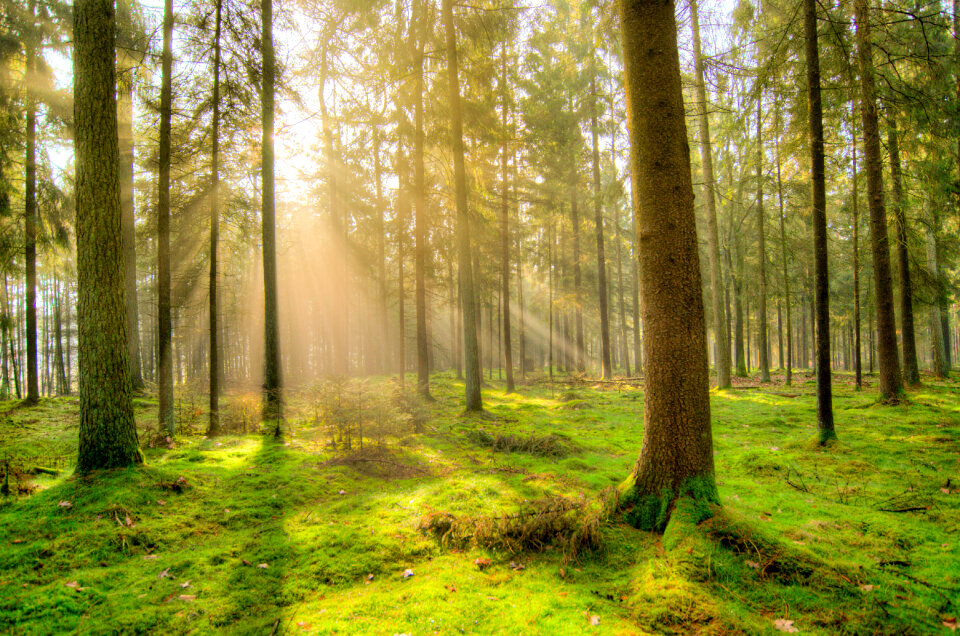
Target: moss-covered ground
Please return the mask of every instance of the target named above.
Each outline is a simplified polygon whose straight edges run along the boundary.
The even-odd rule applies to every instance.
[[[643,392],[630,386],[530,383],[508,396],[497,381],[485,390],[486,416],[461,416],[461,386],[451,376],[437,375],[424,431],[387,439],[386,451],[369,438],[362,453],[334,448],[307,395],[290,398],[286,436],[280,444],[251,431],[210,440],[193,434],[145,448],[146,466],[78,478],[71,475],[77,436],[77,399],[50,399],[31,409],[0,403],[0,457],[25,470],[35,465],[62,469],[62,474],[9,479],[12,494],[0,501],[0,633],[47,633],[460,634],[823,633],[873,634],[952,633],[960,606],[960,383],[926,379],[903,406],[879,406],[874,387],[856,393],[848,377],[838,376],[835,399],[838,442],[825,448],[815,445],[814,379],[800,374],[792,387],[746,385],[712,394],[717,476],[723,511],[698,526],[675,524],[663,536],[637,531],[613,519],[602,526],[603,548],[568,562],[558,547],[515,554],[444,545],[417,528],[429,514],[504,518],[551,496],[587,502],[626,478],[641,447]],[[155,403],[143,398],[137,402],[142,443],[154,437]],[[202,430],[202,411],[184,399],[180,418]],[[32,494],[15,494],[20,486],[36,488]]]

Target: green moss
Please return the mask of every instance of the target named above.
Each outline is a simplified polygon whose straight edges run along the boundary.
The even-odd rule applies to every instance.
[[[633,474],[619,486],[621,511],[626,522],[637,529],[662,532],[666,529],[677,502],[684,501],[680,514],[688,518],[696,518],[695,524],[713,515],[711,505],[719,504],[719,497],[713,475],[704,475],[686,479],[676,491],[667,488],[656,494],[643,493],[637,487]]]

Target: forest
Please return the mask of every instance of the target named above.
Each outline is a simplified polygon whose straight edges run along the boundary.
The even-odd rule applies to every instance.
[[[0,0],[0,632],[15,634],[855,634],[949,634],[960,616],[960,118],[960,0],[679,0],[72,0]]]

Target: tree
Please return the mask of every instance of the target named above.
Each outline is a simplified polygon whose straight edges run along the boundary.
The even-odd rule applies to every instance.
[[[273,13],[272,0],[263,0],[261,5],[262,15],[261,51],[263,64],[261,105],[262,121],[261,169],[262,187],[262,200],[261,205],[265,319],[264,324],[264,419],[273,422],[273,435],[278,438],[281,434],[282,380],[281,373],[279,339],[275,212],[274,143],[274,116],[275,56],[273,40]]]
[[[836,438],[832,406],[829,313],[829,288],[824,141],[820,77],[820,67],[817,28],[816,0],[804,0],[804,17],[806,72],[808,93],[809,145],[811,156],[811,188],[813,215],[812,219],[815,269],[816,360],[818,441],[822,445]]]
[[[762,91],[758,90],[757,99],[757,223],[758,249],[759,279],[759,306],[758,310],[759,332],[759,359],[761,375],[761,382],[770,382],[768,351],[767,318],[767,289],[765,232],[764,227],[763,174],[762,111]]]
[[[896,329],[894,313],[886,213],[884,199],[879,129],[874,81],[873,55],[870,29],[869,8],[866,0],[855,0],[856,32],[860,78],[861,115],[864,140],[864,154],[867,176],[868,206],[870,216],[871,240],[874,269],[875,303],[877,322],[877,344],[880,372],[880,391],[883,399],[888,402],[898,402],[902,391],[902,383],[896,339]]]
[[[693,33],[695,74],[701,158],[707,209],[707,229],[708,255],[710,266],[710,288],[715,336],[715,363],[719,388],[726,388],[730,386],[730,368],[731,364],[729,340],[726,336],[727,330],[727,318],[724,311],[719,240],[717,222],[715,182],[704,73],[704,65],[696,0],[690,0],[691,29]]]
[[[424,154],[424,50],[430,16],[424,0],[417,0],[416,5],[417,10],[411,25],[411,35],[413,42],[413,55],[415,82],[414,96],[415,102],[414,167],[415,285],[418,391],[421,396],[430,399],[429,382],[430,361],[427,328],[426,286],[427,228],[426,192]]]
[[[24,232],[26,340],[27,380],[26,404],[36,404],[39,399],[37,355],[36,251],[37,225],[36,175],[37,171],[36,160],[37,103],[34,94],[34,85],[37,60],[38,33],[35,22],[35,2],[31,0],[29,10],[31,22],[28,29],[29,35],[25,43],[26,53],[25,68],[27,79],[25,126],[26,133],[25,156]]]
[[[451,130],[451,141],[454,164],[455,196],[457,222],[456,227],[463,327],[465,380],[465,411],[482,411],[481,383],[477,337],[476,304],[471,253],[470,227],[463,141],[463,128],[460,98],[457,39],[453,16],[452,0],[443,0],[442,7],[445,34]]]
[[[507,176],[508,162],[508,133],[507,122],[509,95],[509,88],[507,73],[507,47],[505,41],[502,45],[501,76],[501,192],[500,235],[501,247],[501,294],[503,310],[503,331],[504,361],[506,377],[506,393],[512,393],[515,389],[514,383],[511,329],[510,280],[511,261],[510,256],[510,240],[508,184]],[[521,345],[521,368],[523,365],[523,353]]]
[[[80,397],[78,472],[134,465],[142,462],[134,418],[127,357],[121,224],[114,40],[115,28],[112,0],[76,0],[74,7],[74,118],[75,125],[77,265]]]
[[[603,195],[601,181],[599,141],[599,90],[597,86],[597,77],[596,50],[591,53],[591,77],[590,86],[593,186],[594,190],[594,214],[597,250],[598,288],[600,316],[601,365],[603,379],[612,378],[612,370],[610,344],[610,333],[608,313],[608,301],[606,267],[603,230]]]
[[[220,152],[220,83],[222,8],[223,0],[216,0],[215,7],[213,82],[212,100],[213,104],[211,142],[211,167],[209,270],[209,415],[207,435],[214,436],[220,433],[219,406],[220,376],[222,372],[219,351],[218,310],[218,297],[217,293],[218,277],[219,210],[220,178],[219,170]]]
[[[702,298],[690,162],[685,123],[673,0],[620,0],[620,10],[631,149],[632,177],[636,194],[634,212],[638,227],[644,338],[645,376],[644,432],[640,456],[627,483],[622,501],[633,506],[626,516],[637,528],[663,528],[679,498],[694,499],[702,516],[708,515],[703,504],[718,502],[714,476],[705,321]]]
[[[170,226],[171,117],[172,113],[172,45],[174,16],[172,0],[165,0],[163,26],[162,78],[159,141],[158,231],[157,268],[158,307],[159,427],[172,437],[176,432],[173,401],[173,371],[171,299]]]

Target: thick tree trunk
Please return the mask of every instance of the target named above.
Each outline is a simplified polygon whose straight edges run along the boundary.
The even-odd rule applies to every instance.
[[[890,165],[893,195],[893,207],[896,231],[897,256],[900,282],[901,339],[903,354],[903,381],[909,385],[919,384],[920,380],[917,356],[913,306],[913,294],[909,262],[909,255],[899,150],[899,137],[895,117],[891,114],[888,123],[888,148],[890,155]]]
[[[855,0],[856,28],[861,90],[861,115],[863,127],[874,272],[875,301],[877,324],[877,342],[880,370],[880,393],[886,402],[899,402],[903,388],[896,339],[896,329],[890,267],[889,246],[882,177],[881,149],[874,80],[874,70],[868,5],[867,0]]]
[[[673,0],[620,0],[633,184],[636,195],[634,210],[639,229],[641,287],[645,338],[645,379],[644,430],[641,452],[620,502],[632,506],[625,515],[633,525],[644,528],[663,528],[678,499],[696,499],[701,518],[710,515],[704,504],[718,502],[715,484],[709,396],[709,375],[690,161],[683,102]]]
[[[172,0],[165,0],[163,27],[163,50],[161,59],[162,77],[159,140],[159,171],[157,231],[158,235],[157,267],[158,277],[158,301],[159,417],[158,426],[169,436],[174,436],[176,432],[174,417],[171,299],[170,217],[171,127],[172,101],[172,44],[174,15]]]
[[[25,287],[26,357],[27,404],[36,404],[39,399],[38,359],[37,342],[36,266],[37,209],[36,192],[36,141],[37,103],[34,93],[36,78],[36,58],[37,36],[32,34],[27,38],[25,66],[27,91],[26,98],[25,141],[24,229]],[[35,12],[33,0],[31,0],[29,10],[31,21]],[[36,25],[30,25],[31,30]]]
[[[74,133],[76,157],[76,214],[80,392],[80,421],[77,471],[83,473],[99,469],[129,466],[143,461],[137,437],[127,356],[121,223],[114,41],[115,31],[113,0],[76,0],[74,4]]]
[[[219,405],[220,381],[222,370],[219,341],[218,320],[218,272],[219,211],[220,107],[220,75],[221,53],[222,0],[215,0],[215,16],[213,86],[213,108],[212,123],[210,219],[209,310],[209,415],[207,435],[214,436],[220,434]]]
[[[763,158],[764,154],[762,140],[762,106],[760,94],[758,91],[757,104],[758,109],[757,118],[757,221],[758,245],[759,283],[759,314],[758,318],[759,328],[759,364],[761,376],[760,382],[770,382],[767,324],[767,292],[766,259],[763,194]]]
[[[458,260],[462,295],[465,366],[465,411],[482,411],[481,383],[476,324],[476,307],[469,221],[468,198],[464,158],[463,131],[460,97],[457,40],[453,16],[453,0],[442,0],[445,33],[449,97],[451,117],[451,138],[454,167],[457,224]]]
[[[809,125],[809,144],[811,155],[811,182],[813,215],[812,219],[815,268],[815,303],[818,440],[822,444],[836,438],[832,406],[830,350],[828,249],[826,227],[826,193],[823,124],[817,32],[816,0],[804,0],[804,6]]]
[[[704,65],[696,0],[690,0],[690,16],[694,47],[695,76],[697,96],[697,115],[698,119],[702,166],[707,208],[707,232],[708,254],[710,265],[710,287],[716,347],[715,358],[719,389],[730,387],[730,369],[731,365],[729,339],[724,336],[728,333],[727,320],[723,305],[724,293],[722,288],[721,261],[716,206],[715,182],[704,73]]]
[[[281,434],[282,400],[282,383],[279,335],[276,244],[274,159],[274,110],[275,56],[273,40],[273,11],[272,0],[263,0],[261,5],[262,15],[262,35],[261,39],[263,71],[262,76],[262,146],[261,151],[262,173],[262,237],[264,288],[264,401],[264,419],[273,422],[273,434],[278,438]]]

